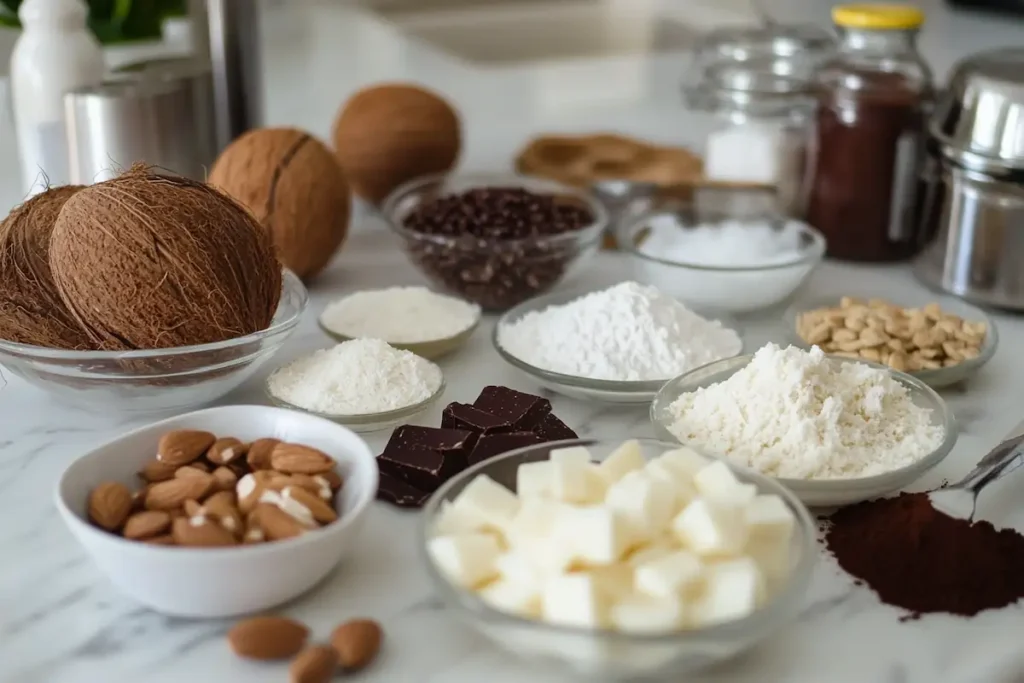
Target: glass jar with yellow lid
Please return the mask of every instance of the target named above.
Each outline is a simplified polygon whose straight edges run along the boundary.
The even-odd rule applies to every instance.
[[[907,5],[851,4],[834,7],[833,17],[840,39],[836,55],[821,66],[815,79],[818,100],[815,150],[807,220],[827,237],[829,255],[838,259],[869,262],[894,261],[911,257],[923,247],[924,237],[916,220],[916,199],[924,157],[923,134],[933,92],[931,71],[916,48],[916,37],[925,20],[921,10]]]

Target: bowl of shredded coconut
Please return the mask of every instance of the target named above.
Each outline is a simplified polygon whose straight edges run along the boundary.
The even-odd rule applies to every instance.
[[[878,364],[827,355],[820,349],[768,344],[755,353],[713,363],[671,380],[660,390],[651,407],[651,417],[658,435],[728,458],[733,463],[777,479],[809,506],[845,505],[889,494],[906,486],[940,463],[952,450],[958,437],[954,416],[940,396],[921,380]]]
[[[267,378],[266,392],[272,403],[334,421],[358,432],[383,430],[406,422],[435,404],[444,393],[445,383],[441,369],[435,364],[409,351],[397,349],[378,339],[355,339],[304,355],[278,368]]]
[[[743,342],[734,322],[717,315],[713,319],[699,314],[659,289],[634,282],[624,282],[599,291],[569,291],[537,297],[505,313],[494,328],[493,341],[498,354],[508,363],[552,391],[578,399],[622,404],[649,403],[663,384],[671,378],[709,363],[742,354]]]

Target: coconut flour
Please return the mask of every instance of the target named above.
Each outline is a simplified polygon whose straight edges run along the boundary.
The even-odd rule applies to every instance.
[[[442,373],[438,366],[410,352],[396,349],[378,339],[356,339],[304,356],[278,369],[269,378],[268,387],[272,395],[299,408],[328,415],[360,415],[400,409],[426,400],[436,393],[442,384]]]
[[[734,356],[741,351],[742,343],[737,333],[718,322],[704,319],[670,296],[652,287],[626,282],[604,290],[583,296],[566,304],[528,313],[516,320],[501,326],[498,331],[498,343],[506,351],[530,365],[553,372],[595,379],[619,381],[642,381],[665,380],[710,362]]]
[[[323,326],[337,334],[355,338],[374,338],[397,344],[410,344],[450,338],[472,327],[480,317],[480,307],[456,298],[435,293],[423,287],[394,287],[384,289],[358,292],[333,302],[326,307],[320,319]]]
[[[808,351],[768,344],[757,352],[749,364],[724,381],[681,396],[668,408],[674,422],[668,428],[682,442],[728,457],[739,464],[771,476],[798,479],[831,479],[865,477],[905,467],[937,448],[945,436],[943,428],[932,424],[930,411],[914,404],[908,390],[885,371],[860,363],[832,363],[818,346]]]

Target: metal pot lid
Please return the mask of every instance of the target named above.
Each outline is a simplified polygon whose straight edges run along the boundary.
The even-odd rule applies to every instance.
[[[931,132],[951,154],[966,155],[997,167],[1024,168],[1024,49],[1011,48],[985,52],[966,59],[955,67],[948,88],[937,105],[930,124]]]
[[[835,41],[833,34],[814,24],[781,24],[773,23],[757,27],[717,29],[706,34],[701,40],[697,50],[699,59],[714,61],[726,60],[737,61],[767,57],[793,58],[798,57],[809,57],[817,53],[828,52],[834,47]]]

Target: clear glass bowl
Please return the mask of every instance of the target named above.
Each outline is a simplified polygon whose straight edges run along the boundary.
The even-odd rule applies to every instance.
[[[264,390],[271,403],[277,406],[329,420],[360,433],[379,431],[392,428],[402,424],[407,424],[415,417],[435,405],[445,393],[446,385],[443,379],[437,391],[427,399],[418,403],[398,409],[376,413],[369,413],[353,415],[327,414],[309,410],[290,403],[278,397],[271,392],[268,379],[264,386]]]
[[[502,315],[492,331],[492,343],[499,356],[510,365],[528,375],[542,386],[554,392],[580,400],[618,404],[643,404],[651,402],[659,390],[669,378],[644,381],[617,381],[573,376],[536,367],[517,357],[502,347],[499,341],[499,331],[503,327],[531,312],[566,304],[594,290],[574,290],[540,296],[523,303]],[[735,330],[743,342],[743,335],[735,321],[716,312],[705,317],[718,320],[723,326]],[[741,345],[740,353],[744,352]]]
[[[641,635],[554,625],[505,613],[492,608],[473,593],[452,585],[437,569],[425,549],[442,504],[451,501],[478,475],[485,475],[515,491],[517,467],[522,463],[546,460],[551,449],[569,444],[585,445],[601,461],[623,442],[619,440],[581,439],[526,447],[489,459],[456,475],[431,497],[420,516],[417,542],[421,559],[435,589],[445,606],[504,650],[541,665],[556,665],[599,681],[622,681],[679,676],[733,657],[774,633],[796,617],[809,586],[817,553],[815,525],[805,507],[791,493],[772,480],[741,468],[732,467],[739,479],[756,485],[761,493],[778,494],[797,518],[791,547],[791,573],[787,581],[764,607],[745,619],[706,629],[677,631],[669,634]],[[650,460],[676,444],[640,439],[644,456]]]
[[[454,352],[466,344],[479,325],[481,318],[479,316],[472,325],[459,333],[450,337],[419,342],[406,343],[386,342],[395,349],[407,350],[425,359],[433,360]],[[322,320],[318,318],[318,325],[327,336],[339,343],[350,341],[354,338],[336,332],[325,325]]]
[[[267,329],[252,334],[222,342],[165,349],[118,352],[114,351],[71,351],[39,347],[0,340],[0,363],[12,373],[63,402],[88,410],[135,415],[185,411],[216,400],[241,384],[277,351],[295,329],[307,304],[307,291],[297,276],[286,269],[283,274],[282,293],[275,316]]]
[[[917,292],[909,294],[902,294],[896,299],[884,293],[884,289],[880,288],[874,293],[866,293],[860,289],[855,293],[846,295],[866,300],[872,298],[884,299],[901,307],[922,307],[930,303],[937,303],[943,311],[959,316],[965,321],[986,323],[988,331],[978,356],[949,367],[906,373],[917,378],[934,388],[939,389],[965,381],[991,360],[997,350],[999,338],[995,322],[984,311],[957,298],[936,295],[928,292]],[[811,310],[839,306],[840,296],[817,296],[808,300],[801,300],[794,303],[787,309],[784,319],[790,344],[806,348],[810,347],[796,332],[796,322],[800,315]]]
[[[656,286],[692,306],[705,310],[716,310],[739,314],[770,308],[787,300],[799,289],[822,260],[826,246],[824,237],[808,225],[801,224],[801,254],[791,261],[763,266],[712,266],[662,259],[641,252],[640,245],[649,233],[651,221],[672,220],[678,223],[681,230],[691,229],[699,225],[715,225],[737,217],[718,214],[704,215],[690,204],[667,202],[646,212],[629,216],[620,225],[617,238],[619,248],[629,256],[635,279]],[[764,220],[781,224],[786,220],[778,217]]]
[[[813,507],[831,507],[851,504],[887,495],[905,487],[942,462],[952,450],[958,438],[958,428],[953,414],[944,401],[932,388],[919,379],[878,364],[831,356],[832,362],[842,363],[859,362],[888,371],[893,378],[908,389],[914,403],[931,411],[931,423],[944,428],[944,439],[936,449],[906,467],[877,475],[850,479],[814,480],[771,478],[794,493],[804,504]],[[752,355],[744,355],[709,364],[674,379],[664,385],[651,405],[650,415],[657,437],[674,442],[680,441],[668,428],[673,422],[669,408],[681,395],[718,383],[727,379],[750,362]],[[701,449],[701,444],[685,444],[691,447]]]
[[[415,266],[436,285],[489,311],[505,310],[550,289],[600,247],[602,236],[609,222],[608,213],[600,202],[585,192],[551,181],[505,173],[486,174],[442,174],[426,176],[400,186],[382,203],[381,212],[388,225],[401,238],[403,249]],[[581,230],[557,235],[508,240],[432,235],[410,230],[403,225],[409,214],[425,203],[445,195],[487,187],[520,188],[540,194],[553,194],[566,202],[585,207],[594,217],[593,223]]]

